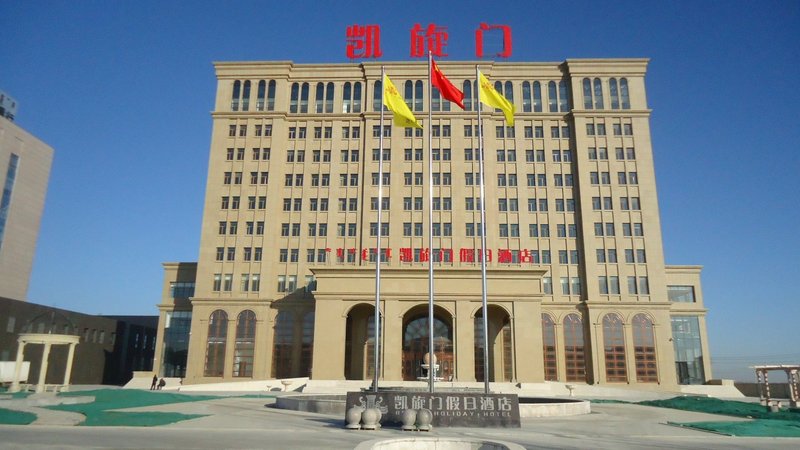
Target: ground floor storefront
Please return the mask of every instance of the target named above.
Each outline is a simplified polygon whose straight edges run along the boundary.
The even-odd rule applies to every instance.
[[[385,270],[381,274],[379,377],[380,381],[408,381],[426,379],[431,368],[438,380],[461,382],[483,381],[528,382],[555,381],[596,384],[648,385],[657,388],[678,385],[678,375],[687,363],[677,360],[672,327],[676,326],[668,302],[602,304],[593,302],[557,303],[546,300],[541,288],[541,270],[488,270],[487,275],[488,296],[487,319],[488,351],[484,352],[484,334],[480,270],[437,270],[434,288],[433,341],[435,364],[429,364],[429,327],[428,278],[426,270]],[[302,290],[272,302],[200,299],[192,298],[188,349],[184,375],[188,384],[255,379],[274,379],[305,377],[322,380],[371,380],[375,373],[375,277],[372,269],[316,269],[317,291]],[[702,349],[691,367],[703,369]]]

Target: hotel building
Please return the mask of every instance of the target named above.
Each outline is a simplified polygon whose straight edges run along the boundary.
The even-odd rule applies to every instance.
[[[517,108],[513,127],[506,126],[502,113],[483,106],[487,252],[481,252],[479,144],[474,62],[440,62],[441,71],[465,93],[465,112],[429,90],[425,62],[384,62],[385,69],[425,130],[393,127],[389,111],[381,129],[381,64],[295,64],[291,62],[216,62],[217,87],[198,263],[166,263],[154,368],[165,375],[186,377],[186,383],[297,377],[332,380],[373,378],[375,258],[381,259],[381,381],[415,380],[424,375],[423,356],[428,350],[428,259],[434,263],[434,347],[441,379],[454,381],[575,382],[663,386],[703,382],[711,376],[699,266],[667,266],[664,260],[645,84],[647,59],[571,59],[558,63],[480,63],[480,69]],[[489,371],[484,373],[480,257],[487,260]],[[383,219],[378,223],[379,158],[383,151]],[[428,191],[432,179],[433,244],[429,246]],[[428,120],[429,94],[433,120]]]

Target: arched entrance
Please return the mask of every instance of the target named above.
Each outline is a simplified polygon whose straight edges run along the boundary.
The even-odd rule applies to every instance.
[[[491,304],[487,308],[488,314],[488,342],[489,348],[488,355],[489,359],[488,364],[489,382],[502,381],[513,381],[513,348],[511,324],[509,314],[502,308]],[[484,374],[484,342],[483,313],[481,308],[476,311],[474,325],[475,347],[475,373],[476,381],[485,381]]]
[[[359,304],[351,309],[348,314],[346,324],[345,351],[345,359],[344,363],[345,379],[352,380],[362,380],[371,379],[374,375],[374,306],[367,304]]]
[[[403,320],[403,353],[402,368],[403,380],[412,381],[428,375],[422,365],[424,361],[424,355],[429,351],[429,338],[428,309],[427,305],[420,305],[408,311]],[[447,380],[451,380],[454,373],[453,334],[452,316],[440,307],[434,307],[434,352],[439,366],[438,377]]]

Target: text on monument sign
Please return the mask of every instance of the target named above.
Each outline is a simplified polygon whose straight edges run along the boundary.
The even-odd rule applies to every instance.
[[[453,426],[508,427],[520,427],[519,398],[514,394],[494,394],[463,392],[443,392],[439,393],[400,391],[375,392],[347,392],[346,411],[355,405],[366,408],[373,407],[380,409],[383,415],[381,422],[387,424],[401,424],[404,410],[425,408],[431,410],[433,417],[432,425],[443,427]]]

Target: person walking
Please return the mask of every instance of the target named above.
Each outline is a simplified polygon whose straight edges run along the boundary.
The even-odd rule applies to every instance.
[[[156,390],[157,385],[158,381],[158,377],[157,374],[154,374],[151,385],[150,390]]]

